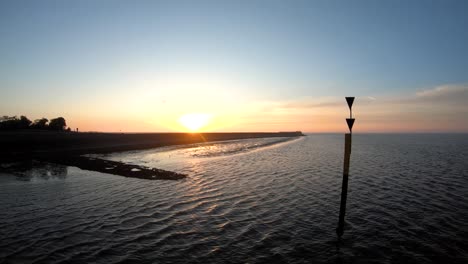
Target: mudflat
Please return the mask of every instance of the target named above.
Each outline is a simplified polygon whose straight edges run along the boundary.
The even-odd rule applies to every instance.
[[[17,130],[15,131],[6,131],[0,132],[0,158],[5,159],[14,159],[16,158],[57,154],[78,155],[93,153],[106,153],[131,150],[146,149],[164,146],[187,144],[205,142],[229,140],[255,138],[278,137],[292,137],[303,136],[302,132],[278,132],[272,133],[268,132],[236,133],[103,133],[61,132],[47,131]]]
[[[83,169],[130,177],[149,179],[182,179],[187,175],[157,169],[85,157],[81,155],[95,153],[106,153],[153,148],[165,146],[242,139],[276,137],[294,137],[303,136],[302,132],[278,132],[274,133],[266,132],[238,133],[88,133],[21,130],[0,132],[0,162],[12,162],[36,160],[77,167]]]

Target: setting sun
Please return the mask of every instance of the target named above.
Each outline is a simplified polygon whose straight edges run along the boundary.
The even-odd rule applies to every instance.
[[[186,114],[180,117],[178,120],[179,123],[191,131],[197,131],[202,128],[209,124],[210,121],[212,116],[210,114],[198,113],[189,113],[191,114]]]

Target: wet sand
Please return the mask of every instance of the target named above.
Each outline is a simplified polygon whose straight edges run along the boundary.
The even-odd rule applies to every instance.
[[[24,130],[26,131],[16,131],[0,132],[0,162],[12,162],[28,160],[36,160],[56,163],[69,166],[73,166],[83,169],[130,177],[149,179],[180,179],[186,177],[186,175],[154,168],[150,168],[99,159],[80,156],[85,154],[100,153],[108,153],[133,150],[147,149],[165,146],[189,144],[205,142],[256,138],[279,137],[296,137],[304,135],[300,132],[254,133],[87,133],[40,131]]]

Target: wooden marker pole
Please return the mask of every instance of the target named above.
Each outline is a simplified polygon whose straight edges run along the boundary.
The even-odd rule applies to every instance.
[[[345,149],[344,158],[343,177],[342,181],[341,200],[340,206],[339,221],[338,225],[337,230],[336,230],[339,237],[343,236],[344,228],[344,219],[346,211],[347,194],[350,159],[351,149],[351,133],[347,133],[346,135],[345,133]]]
[[[336,230],[338,236],[340,239],[344,232],[344,227],[345,219],[344,221],[346,210],[347,195],[348,185],[348,181],[350,162],[351,149],[352,139],[352,128],[355,120],[352,116],[352,112],[351,108],[355,97],[346,97],[347,102],[350,110],[350,118],[346,119],[350,132],[345,134],[345,142],[344,157],[343,174],[341,195],[341,199],[338,226]]]

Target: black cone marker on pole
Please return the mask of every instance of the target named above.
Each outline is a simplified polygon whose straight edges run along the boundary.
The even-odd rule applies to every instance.
[[[345,144],[344,159],[343,176],[342,185],[341,198],[339,218],[338,226],[336,230],[338,236],[340,239],[344,232],[344,220],[346,209],[347,194],[348,184],[349,168],[350,164],[351,144],[352,138],[352,129],[355,120],[352,116],[352,107],[355,97],[345,97],[350,110],[350,118],[347,118],[346,121],[349,128],[350,133],[345,133]]]

